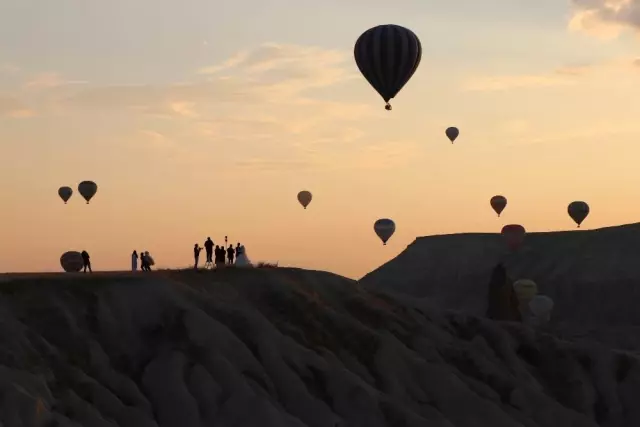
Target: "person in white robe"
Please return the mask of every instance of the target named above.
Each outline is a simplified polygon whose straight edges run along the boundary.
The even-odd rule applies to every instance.
[[[235,265],[239,267],[250,267],[252,266],[250,261],[246,253],[246,249],[245,249],[244,245],[240,245],[236,250],[236,258]]]

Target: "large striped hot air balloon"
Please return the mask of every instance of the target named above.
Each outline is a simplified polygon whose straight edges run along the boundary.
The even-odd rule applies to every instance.
[[[357,66],[366,79],[385,101],[387,110],[391,110],[390,100],[394,98],[414,74],[420,64],[422,53],[421,43],[417,36],[409,29],[396,25],[389,24],[376,26],[364,32],[355,43],[354,55]]]

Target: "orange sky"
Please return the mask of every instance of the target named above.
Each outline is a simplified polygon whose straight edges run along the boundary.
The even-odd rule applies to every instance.
[[[186,266],[192,261],[192,246],[210,236],[218,243],[226,236],[245,244],[249,257],[358,277],[398,254],[418,236],[441,233],[499,230],[506,223],[521,223],[530,231],[574,228],[565,208],[573,200],[587,200],[592,210],[584,229],[637,221],[640,217],[638,157],[640,79],[633,22],[606,21],[595,1],[590,8],[543,0],[535,13],[495,0],[488,3],[503,15],[497,23],[491,8],[460,13],[456,5],[412,2],[392,10],[380,2],[372,2],[367,17],[336,19],[328,36],[325,21],[346,6],[331,0],[324,9],[283,0],[273,6],[289,12],[287,23],[270,8],[274,20],[242,21],[242,8],[258,5],[247,1],[228,7],[226,19],[239,24],[241,31],[212,13],[213,26],[201,18],[203,5],[192,0],[178,6],[163,0],[150,9],[132,9],[122,0],[100,6],[85,5],[65,11],[43,10],[11,0],[0,11],[0,28],[8,28],[0,49],[0,271],[59,270],[59,256],[66,250],[89,250],[95,269],[127,269],[132,249],[151,251],[160,268]],[[392,113],[356,70],[351,51],[356,37],[370,26],[389,21],[412,28],[423,41],[424,57],[418,72],[393,103]],[[95,180],[100,189],[89,206],[76,193],[67,206],[56,196],[59,185],[77,186],[81,180]],[[375,220],[387,217],[395,220],[398,229],[386,247],[381,244],[371,229]],[[504,194],[510,202],[499,220],[487,202],[495,194]],[[307,211],[297,204],[296,193],[306,188],[315,196]],[[446,126],[458,126],[462,134],[453,146],[444,136]],[[166,36],[168,25],[175,25],[174,38]],[[37,46],[30,40],[37,35],[43,42]]]

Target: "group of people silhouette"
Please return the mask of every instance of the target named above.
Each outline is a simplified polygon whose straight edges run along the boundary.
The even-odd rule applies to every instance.
[[[205,267],[211,267],[215,264],[216,267],[221,267],[225,265],[231,265],[244,262],[244,246],[238,242],[235,249],[231,243],[225,250],[225,246],[215,245],[210,236],[206,240],[202,248],[197,242],[194,246],[194,269],[198,269],[200,252],[205,248],[206,258]]]
[[[141,271],[151,271],[151,268],[154,264],[154,260],[150,255],[148,251],[141,251],[138,256],[138,251],[134,250],[131,255],[131,265],[132,271],[137,271],[138,267],[138,258],[140,259],[140,263]]]

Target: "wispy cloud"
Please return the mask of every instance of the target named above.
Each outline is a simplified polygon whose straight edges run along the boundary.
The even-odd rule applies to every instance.
[[[464,80],[461,86],[461,91],[501,91],[515,89],[553,87],[574,85],[580,83],[582,79],[602,73],[623,72],[637,72],[640,65],[640,59],[625,57],[594,63],[574,64],[559,67],[547,73],[515,75],[477,76]]]
[[[571,0],[573,11],[572,16],[569,22],[569,28],[574,31],[582,31],[606,39],[616,38],[626,28],[631,29],[636,31],[640,30],[640,0]]]
[[[48,72],[46,73],[42,73],[35,76],[26,82],[25,81],[24,87],[30,89],[40,89],[53,88],[67,85],[76,84],[84,84],[88,83],[85,81],[67,80],[63,78],[58,73]]]
[[[8,97],[0,97],[0,116],[14,118],[26,118],[35,116],[36,112],[31,109],[18,100],[14,98]]]
[[[8,63],[2,63],[4,64],[0,64],[0,73],[5,74],[15,74],[19,72],[20,72],[21,68],[18,66],[14,64]]]

